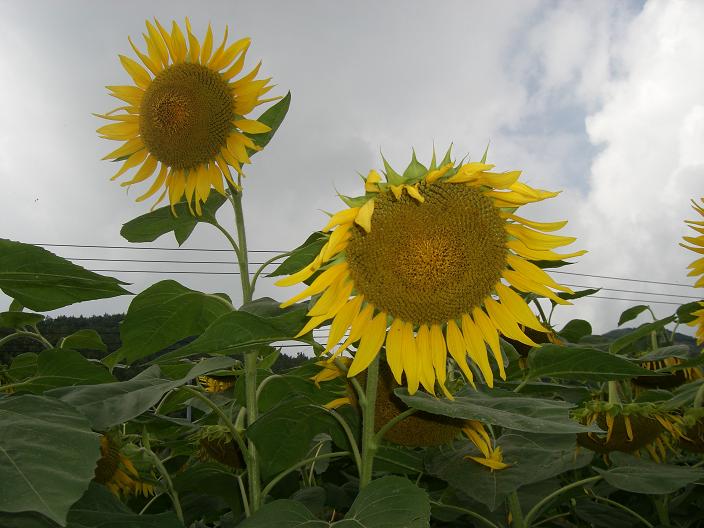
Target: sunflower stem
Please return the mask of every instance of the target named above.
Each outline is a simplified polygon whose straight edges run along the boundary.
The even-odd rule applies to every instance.
[[[670,527],[671,525],[667,503],[667,495],[660,495],[652,498],[658,517],[659,524],[664,527]]]
[[[511,526],[514,528],[525,528],[528,526],[524,521],[523,513],[520,504],[516,490],[508,495],[507,501],[509,509],[512,519]]]
[[[561,494],[572,489],[595,483],[603,478],[601,475],[595,476],[576,481],[566,485],[553,492],[545,497],[532,508],[525,517],[525,523],[523,526],[526,528],[530,528],[533,519],[536,518],[551,501]]]
[[[252,301],[252,288],[250,280],[245,225],[242,204],[242,193],[230,185],[229,199],[234,209],[238,241],[236,245],[239,249],[238,258],[242,291],[243,305]],[[247,427],[251,426],[258,418],[257,387],[257,373],[258,353],[255,349],[245,352],[244,370],[245,376],[245,395],[247,418]],[[255,513],[261,505],[261,478],[258,457],[254,443],[249,439],[248,446],[247,466],[249,489],[250,509],[251,513]]]
[[[395,416],[382,426],[376,434],[375,437],[377,444],[380,444],[383,439],[384,435],[392,428],[397,424],[406,418],[417,412],[418,410],[414,408],[409,408]]]
[[[183,511],[182,510],[178,493],[175,488],[167,469],[166,469],[158,455],[152,451],[150,447],[148,447],[148,442],[144,442],[146,446],[142,448],[146,454],[150,457],[162,477],[168,494],[171,499],[176,514],[179,520],[184,523]]]
[[[612,404],[620,404],[621,400],[619,394],[619,385],[617,381],[608,381],[608,402]]]
[[[370,483],[372,479],[374,457],[378,448],[378,444],[375,437],[375,406],[376,402],[379,370],[379,357],[378,353],[367,368],[365,401],[362,406],[363,418],[362,441],[362,465],[360,473],[360,489],[362,489]]]

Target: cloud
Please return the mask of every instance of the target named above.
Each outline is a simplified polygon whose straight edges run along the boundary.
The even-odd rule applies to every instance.
[[[579,223],[584,245],[591,253],[580,262],[584,269],[600,270],[602,274],[668,282],[691,283],[685,276],[685,266],[694,259],[694,255],[678,246],[681,236],[687,233],[683,219],[692,217],[689,200],[700,196],[704,179],[704,70],[700,67],[704,54],[704,4],[696,1],[650,1],[631,23],[623,41],[614,54],[616,64],[600,92],[601,106],[587,117],[587,129],[591,142],[602,149],[593,161],[589,181],[589,191],[579,210]],[[595,302],[588,316],[600,327],[613,325],[618,314],[614,304],[605,310]],[[632,282],[629,289],[657,291],[655,286]],[[675,306],[659,305],[655,311],[661,315],[671,313]],[[690,289],[667,287],[665,291],[676,290],[688,295],[697,294]]]

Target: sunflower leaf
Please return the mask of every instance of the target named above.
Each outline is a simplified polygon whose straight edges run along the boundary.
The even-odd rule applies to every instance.
[[[601,474],[608,484],[618,489],[634,493],[657,495],[673,493],[683,487],[704,478],[704,469],[694,468],[657,463],[618,452],[614,452],[609,455],[616,467],[606,470],[594,467],[594,469]]]
[[[675,314],[666,318],[650,323],[645,324],[612,342],[609,349],[612,354],[615,354],[643,337],[648,335],[653,331],[657,332],[676,319]]]
[[[499,425],[508,429],[536,433],[571,434],[582,432],[599,431],[593,426],[585,426],[570,419],[568,410],[575,406],[565,402],[523,396],[495,389],[489,394],[472,390],[466,390],[456,394],[454,401],[435,398],[420,392],[410,396],[405,388],[393,391],[407,406],[430,413],[455,418],[469,420],[479,420],[486,423]]]
[[[392,527],[421,528],[429,526],[430,520],[430,504],[427,492],[405,478],[394,476],[387,476],[374,480],[362,489],[343,519],[332,523],[320,520],[302,503],[292,500],[277,500],[263,506],[260,510],[240,524],[241,528],[337,528],[388,528]]]
[[[283,98],[264,112],[258,119],[259,122],[268,126],[272,129],[267,132],[259,134],[246,134],[257,146],[262,148],[266,146],[271,140],[280,126],[288,111],[291,99],[290,90]],[[257,152],[247,148],[249,157]]]
[[[66,337],[62,340],[59,348],[78,350],[94,350],[107,352],[107,347],[98,332],[92,329],[81,329]]]
[[[20,302],[23,306],[36,311],[46,311],[64,307],[79,302],[114,297],[131,293],[122,287],[125,283],[114,278],[103,276],[85,269],[40,247],[0,238],[0,290]]]
[[[634,376],[653,375],[652,371],[642,368],[626,358],[592,348],[576,346],[563,346],[551,344],[545,344],[538,348],[532,349],[528,357],[528,371],[526,375],[527,379],[551,378],[592,381],[609,381],[621,379],[628,379]]]
[[[19,329],[25,326],[31,326],[35,325],[43,320],[44,316],[40,314],[27,312],[9,311],[0,313],[0,328],[6,328]]]
[[[23,395],[0,399],[0,480],[3,490],[0,494],[0,511],[11,512],[35,511],[39,512],[63,526],[71,507],[84,493],[94,475],[94,468],[100,454],[98,435],[92,432],[89,421],[70,405],[53,398],[31,395]]]
[[[173,232],[178,245],[181,246],[189,237],[198,223],[208,223],[213,225],[217,223],[215,215],[218,209],[227,201],[226,197],[216,192],[211,192],[203,206],[201,216],[194,215],[190,210],[187,202],[182,201],[174,205],[175,216],[170,206],[165,206],[135,218],[124,224],[120,232],[121,236],[130,242],[136,243],[151,242],[165,234]]]
[[[175,281],[165,280],[152,285],[134,298],[120,327],[122,346],[112,357],[110,361],[124,360],[131,362],[160,351],[187,337],[199,335],[217,318],[234,309],[225,298],[189,289]]]
[[[641,313],[649,309],[649,306],[645,305],[637,305],[627,309],[621,314],[618,323],[618,327],[625,323],[633,320],[638,317]]]
[[[690,322],[696,320],[696,316],[692,313],[702,308],[701,302],[692,302],[680,306],[676,311],[677,319],[680,324],[685,324]]]
[[[295,249],[291,251],[289,256],[274,270],[267,275],[270,277],[293,274],[312,262],[329,238],[321,232],[314,232],[299,246]]]

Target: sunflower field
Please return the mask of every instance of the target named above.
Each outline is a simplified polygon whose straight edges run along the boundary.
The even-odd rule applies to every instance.
[[[32,340],[36,348],[0,365],[0,527],[270,528],[577,527],[704,527],[704,303],[684,304],[668,316],[613,335],[593,335],[589,321],[574,319],[558,330],[551,322],[554,310],[568,311],[570,303],[597,290],[575,291],[557,282],[549,273],[586,253],[575,238],[560,234],[567,221],[539,222],[523,217],[520,207],[556,198],[558,193],[528,186],[518,170],[495,170],[488,149],[475,161],[455,158],[451,148],[395,169],[384,159],[362,178],[357,196],[340,196],[341,204],[304,242],[250,273],[244,215],[246,166],[261,156],[287,114],[292,96],[272,95],[270,79],[243,68],[251,40],[215,36],[210,26],[202,38],[195,36],[188,20],[167,27],[147,20],[142,47],[130,40],[133,56],[119,55],[134,84],[107,87],[122,106],[101,115],[100,137],[120,143],[105,158],[120,166],[112,179],[130,176],[122,185],[146,185],[137,201],[152,200],[152,210],[122,225],[121,236],[134,245],[173,235],[180,246],[204,223],[216,227],[238,268],[243,305],[237,306],[223,293],[195,291],[169,279],[132,293],[124,282],[83,268],[40,247],[0,238],[0,289],[13,300],[0,315],[0,347],[16,339]],[[133,295],[120,329],[121,348],[96,361],[84,352],[107,350],[98,332],[84,329],[51,341],[38,328],[46,313],[78,302]],[[694,201],[693,236],[684,238],[683,249],[697,254],[688,273],[704,288],[704,207]],[[273,371],[285,341],[307,345],[310,358],[284,373]],[[281,299],[256,296],[257,280],[273,262]],[[651,309],[642,304],[627,309],[613,325],[622,326]],[[220,225],[216,215],[221,207],[233,207],[235,228]],[[678,326],[695,326],[697,344],[686,343]],[[314,339],[313,329],[330,328],[325,342]],[[129,378],[123,372],[137,363],[141,367]]]

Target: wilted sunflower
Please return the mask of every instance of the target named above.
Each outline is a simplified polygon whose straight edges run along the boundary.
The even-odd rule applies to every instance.
[[[145,496],[154,495],[154,486],[144,481],[130,459],[122,452],[121,447],[116,439],[103,435],[100,439],[101,458],[97,461],[95,471],[95,480],[104,485],[116,496],[127,496],[131,494],[141,494]]]
[[[696,231],[698,235],[693,237],[685,236],[684,240],[692,245],[679,244],[683,247],[701,255],[704,255],[704,220],[685,220],[689,227]],[[697,343],[700,345],[704,343],[704,302],[699,302],[702,308],[692,313],[695,319],[686,324],[697,327],[696,333]],[[704,287],[704,256],[701,256],[687,267],[690,271],[687,276],[692,276],[699,277],[693,287]],[[700,216],[704,217],[704,208],[692,200],[692,204],[693,208]],[[699,200],[704,204],[704,197]]]
[[[255,120],[244,118],[258,105],[275,99],[261,99],[262,95],[270,90],[269,79],[255,79],[261,63],[247,74],[235,81],[236,76],[242,71],[250,39],[243,38],[229,45],[227,27],[221,44],[214,50],[213,35],[210,25],[202,43],[194,36],[188,18],[185,24],[186,36],[175,21],[170,33],[155,19],[156,26],[147,20],[144,36],[147,52],[143,54],[129,38],[132,48],[146,68],[131,58],[120,55],[120,61],[136,85],[108,86],[110,94],[128,104],[99,117],[117,122],[99,128],[97,132],[105,138],[126,142],[103,159],[125,160],[113,180],[132,168],[139,167],[132,179],[121,184],[126,186],[141,182],[158,173],[150,188],[138,198],[138,202],[150,197],[163,188],[158,204],[167,193],[172,206],[185,196],[190,208],[194,203],[196,213],[201,214],[201,203],[207,199],[212,185],[220,194],[225,194],[223,176],[231,185],[236,186],[229,167],[240,173],[242,164],[251,163],[246,149],[260,150],[245,133],[263,133],[269,131],[269,127]]]
[[[438,167],[435,158],[427,169],[414,158],[402,176],[385,163],[385,183],[374,169],[366,177],[364,197],[342,199],[350,207],[333,215],[323,231],[332,233],[312,263],[276,284],[287,287],[312,278],[310,286],[281,306],[287,306],[306,297],[321,294],[307,315],[311,317],[299,336],[332,319],[326,352],[331,351],[349,329],[349,335],[334,355],[360,340],[348,373],[351,377],[366,369],[385,343],[387,361],[398,384],[404,371],[409,392],[413,395],[420,385],[434,394],[436,379],[446,395],[446,359],[448,350],[471,383],[473,379],[466,355],[479,367],[488,385],[494,384],[485,344],[489,345],[503,378],[504,368],[499,342],[499,333],[535,347],[535,343],[520,330],[518,323],[542,332],[546,332],[517,291],[542,295],[562,304],[568,304],[552,290],[572,291],[558,284],[533,261],[550,261],[581,255],[584,251],[558,255],[552,249],[572,243],[575,239],[545,233],[561,229],[567,222],[538,223],[515,215],[519,206],[553,197],[559,193],[535,189],[519,181],[520,171],[498,173],[489,171],[495,166],[480,161],[454,165],[448,152]]]

